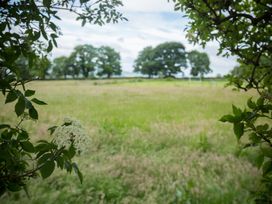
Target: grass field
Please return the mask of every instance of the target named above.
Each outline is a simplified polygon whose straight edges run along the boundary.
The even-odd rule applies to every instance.
[[[222,115],[231,112],[231,104],[234,103],[240,107],[244,107],[249,94],[233,91],[229,88],[224,88],[224,82],[189,82],[174,80],[167,81],[161,80],[99,80],[97,81],[54,81],[34,82],[28,85],[37,91],[37,98],[45,100],[49,105],[39,107],[40,118],[38,122],[28,121],[23,125],[33,133],[33,140],[48,138],[47,128],[53,125],[60,124],[65,116],[69,116],[78,119],[86,128],[92,141],[86,154],[81,156],[76,159],[84,176],[84,182],[82,186],[74,174],[69,175],[64,172],[59,171],[45,181],[37,179],[29,183],[31,197],[30,201],[23,192],[11,195],[6,195],[0,199],[0,203],[4,204],[11,203],[55,204],[74,203],[162,203],[190,203],[209,204],[250,203],[250,192],[256,188],[255,178],[260,176],[257,169],[253,167],[246,157],[236,157],[237,143],[231,126],[217,121]],[[12,111],[12,105],[4,107],[1,101],[0,121],[16,123],[16,118]]]

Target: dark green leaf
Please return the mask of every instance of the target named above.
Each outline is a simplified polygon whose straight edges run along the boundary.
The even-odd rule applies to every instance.
[[[52,51],[53,47],[52,41],[50,39],[47,50],[48,53]]]
[[[25,131],[21,131],[18,136],[17,138],[19,141],[28,139],[29,137],[28,133]]]
[[[26,152],[30,152],[31,153],[35,152],[35,149],[32,143],[28,141],[24,141],[26,142],[22,142],[20,143],[22,147],[22,149],[26,151]]]
[[[36,109],[32,106],[29,110],[29,116],[33,119],[38,120],[38,113]]]
[[[45,7],[50,8],[51,2],[51,0],[43,0],[43,4]]]
[[[239,140],[244,133],[244,124],[239,122],[240,123],[234,123],[233,130],[234,128],[234,132],[238,140]]]
[[[235,120],[233,116],[231,115],[225,115],[218,121],[225,122],[229,122],[233,123]]]
[[[238,108],[234,105],[232,105],[233,113],[234,115],[239,117],[239,115],[240,117],[242,113],[241,109]]]
[[[17,115],[18,116],[22,115],[23,111],[24,113],[25,107],[25,101],[24,96],[20,96],[17,103],[16,103],[15,107],[15,111]]]
[[[48,105],[46,103],[42,101],[37,99],[38,98],[33,98],[31,101],[39,105]]]
[[[18,97],[17,93],[15,92],[17,91],[10,91],[7,95],[5,102],[5,103],[9,103],[15,101]]]
[[[55,166],[55,165],[54,161],[47,161],[47,163],[46,161],[42,167],[41,166],[40,172],[43,179],[47,178],[48,177],[53,173]]]
[[[29,97],[35,94],[35,90],[26,90],[25,95],[27,97]]]
[[[256,107],[256,105],[253,101],[252,103],[252,98],[249,98],[247,102],[248,107],[252,109],[255,109]]]
[[[0,124],[0,129],[9,128],[10,128],[10,125],[6,124]]]

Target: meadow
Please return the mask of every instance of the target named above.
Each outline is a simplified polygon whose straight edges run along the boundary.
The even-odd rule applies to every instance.
[[[240,204],[247,204],[252,203],[250,194],[258,184],[255,178],[260,177],[259,171],[250,161],[250,153],[244,153],[238,157],[237,141],[232,130],[232,126],[218,121],[223,114],[231,113],[231,103],[243,108],[247,99],[252,93],[236,92],[224,87],[225,81],[207,81],[155,80],[133,79],[129,80],[114,80],[52,81],[42,81],[32,82],[27,86],[36,90],[37,98],[47,101],[48,105],[38,107],[40,120],[36,121],[28,121],[23,124],[32,134],[33,141],[40,139],[50,139],[47,129],[52,125],[61,124],[64,118],[68,116],[79,120],[85,127],[91,139],[91,143],[87,148],[85,154],[75,158],[84,176],[84,181],[81,185],[76,175],[58,171],[44,181],[40,178],[32,180],[29,184],[30,200],[23,192],[6,195],[0,199],[0,203],[4,204],[13,203],[27,204],[101,203],[151,203],[225,204],[235,203]],[[10,122],[14,124],[18,122],[12,109],[14,104],[4,106],[3,99],[0,105],[1,110],[0,117],[1,122]]]

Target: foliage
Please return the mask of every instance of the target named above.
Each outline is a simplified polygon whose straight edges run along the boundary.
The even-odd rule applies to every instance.
[[[185,68],[187,67],[186,60],[186,56],[185,49],[184,45],[178,42],[167,42],[160,44],[154,48],[154,59],[155,57],[156,66],[159,66],[161,70],[165,77],[167,77],[172,76],[172,75],[182,71],[181,68]]]
[[[96,60],[97,66],[97,75],[100,76],[106,75],[108,77],[106,78],[110,78],[113,75],[120,75],[122,71],[121,68],[120,59],[121,61],[120,54],[117,52],[112,48],[108,46],[103,46],[99,48],[98,47],[97,54],[98,52],[97,62]]]
[[[26,89],[25,83],[27,82],[20,74],[20,67],[16,62],[21,55],[27,59],[27,64],[30,70],[35,66],[35,60],[39,58],[44,59],[52,50],[54,46],[57,46],[57,39],[60,34],[60,28],[54,23],[61,19],[58,15],[59,10],[65,10],[77,14],[77,19],[82,21],[82,26],[87,22],[101,25],[111,22],[115,23],[119,20],[125,20],[121,13],[116,9],[123,4],[118,0],[112,1],[100,0],[96,1],[84,0],[77,1],[71,0],[52,1],[50,0],[37,1],[29,0],[22,1],[18,0],[1,0],[0,17],[0,89],[4,97],[5,103],[15,102],[15,112],[19,120],[18,124],[14,127],[8,124],[1,124],[1,138],[0,142],[1,148],[0,172],[1,176],[0,183],[1,195],[7,191],[17,191],[25,187],[28,179],[33,178],[37,175],[37,171],[40,171],[41,176],[44,178],[48,177],[54,171],[55,161],[60,168],[64,168],[71,173],[72,167],[82,180],[82,176],[75,164],[71,163],[71,159],[74,155],[73,141],[68,151],[64,148],[59,148],[51,142],[41,141],[35,146],[30,139],[29,133],[20,126],[26,118],[30,118],[34,120],[38,120],[38,113],[34,105],[44,105],[44,102],[34,97],[35,91]],[[33,169],[31,163],[35,164]],[[68,126],[71,124],[63,124]]]
[[[66,80],[67,75],[68,76],[70,72],[68,65],[68,58],[64,56],[60,56],[62,57],[58,57],[53,60],[52,67],[52,74],[55,78],[59,78],[63,75]]]
[[[190,20],[189,24],[187,28],[188,32],[187,36],[191,42],[199,43],[205,46],[206,42],[216,39],[219,43],[219,53],[225,56],[234,55],[238,56],[239,60],[244,70],[246,65],[248,71],[242,71],[242,77],[238,78],[234,76],[230,78],[230,84],[233,84],[236,88],[244,90],[254,89],[259,93],[259,97],[256,102],[248,99],[248,108],[243,111],[233,105],[233,115],[227,115],[220,119],[222,121],[234,123],[234,132],[239,140],[247,131],[247,137],[251,142],[251,146],[256,146],[261,149],[265,146],[266,152],[272,152],[271,135],[271,115],[272,97],[271,70],[272,48],[271,44],[272,22],[272,5],[270,1],[260,0],[227,1],[205,0],[194,1],[192,0],[173,0],[175,3],[175,9],[184,11]],[[266,153],[264,161],[259,162],[263,172],[262,187],[256,197],[256,203],[271,203],[272,167],[271,157]]]
[[[201,76],[199,77],[203,78],[204,74],[207,74],[211,72],[212,71],[209,66],[210,66],[210,61],[208,56],[207,53],[201,52],[199,52],[195,50],[194,50],[188,53],[188,59],[191,66],[191,70],[190,72],[192,76],[196,77],[197,76]]]
[[[82,73],[85,78],[88,78],[91,73],[94,72],[96,64],[97,56],[97,49],[91,45],[86,44],[84,45],[79,45],[74,48],[74,50],[69,58],[70,58],[70,66],[75,67],[77,67],[81,73]]]
[[[146,47],[139,53],[137,58],[134,63],[134,72],[140,72],[141,74],[148,75],[149,79],[150,78],[153,76],[155,76],[159,74],[160,68],[156,62],[155,59],[154,50],[151,46],[147,46],[149,47]]]

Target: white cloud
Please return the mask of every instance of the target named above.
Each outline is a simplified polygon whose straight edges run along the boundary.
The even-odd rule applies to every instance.
[[[91,44],[95,46],[107,45],[111,46],[121,54],[123,70],[127,72],[133,72],[133,62],[140,50],[147,46],[155,46],[166,41],[178,41],[184,44],[188,51],[193,49],[202,50],[201,46],[196,46],[189,44],[185,37],[185,33],[183,31],[188,20],[183,18],[181,13],[177,13],[173,12],[173,4],[167,3],[167,0],[139,0],[135,1],[129,0],[125,0],[124,3],[123,14],[130,20],[127,22],[122,22],[118,24],[109,24],[101,27],[96,25],[90,25],[86,24],[85,27],[81,27],[81,23],[74,20],[75,16],[73,14],[66,12],[61,12],[62,21],[58,21],[57,24],[60,25],[63,35],[59,38],[58,43],[59,47],[53,51],[53,57],[64,55],[68,56],[76,45],[83,44]],[[235,58],[225,59],[216,55],[218,47],[217,43],[208,43],[208,46],[203,50],[209,54],[211,62],[211,67],[214,71],[212,75],[216,75],[217,73],[224,74],[228,73],[230,69],[232,69],[235,64]]]

